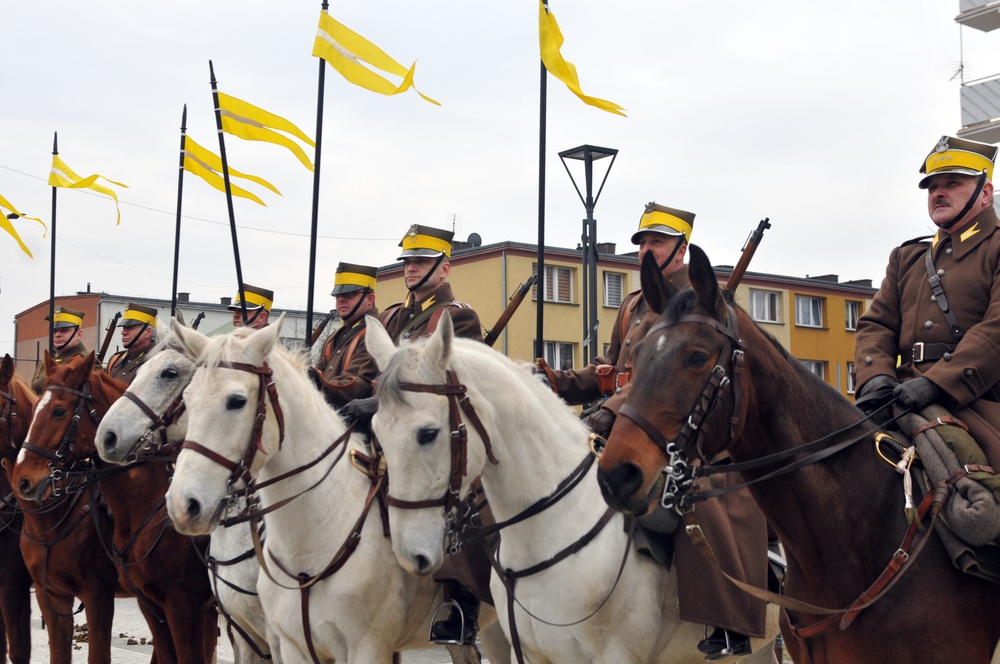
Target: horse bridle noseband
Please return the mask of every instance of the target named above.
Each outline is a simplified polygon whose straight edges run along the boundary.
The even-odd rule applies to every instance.
[[[438,394],[448,398],[451,453],[451,468],[448,488],[442,496],[436,499],[417,501],[408,501],[387,495],[387,505],[403,509],[419,509],[442,506],[447,515],[460,501],[460,494],[463,477],[467,475],[467,452],[468,432],[461,415],[463,411],[482,439],[489,461],[495,465],[499,463],[493,453],[489,436],[468,397],[466,386],[458,381],[455,371],[450,368],[446,370],[446,384],[423,384],[400,382],[399,387],[404,391]]]
[[[265,360],[260,367],[246,363],[228,362],[220,362],[216,368],[230,369],[255,374],[259,378],[258,400],[254,423],[243,458],[237,462],[232,461],[196,441],[185,439],[181,447],[201,454],[221,465],[230,471],[229,485],[233,485],[242,478],[248,487],[253,481],[250,471],[258,449],[262,451],[262,432],[267,413],[267,400],[271,401],[279,430],[279,451],[284,439],[284,417],[280,406],[276,387],[273,381],[273,373]]]
[[[89,379],[83,385],[81,390],[59,385],[50,385],[46,387],[46,391],[61,391],[66,392],[77,397],[76,408],[68,426],[54,452],[25,441],[22,446],[23,449],[49,459],[50,478],[52,482],[52,497],[60,497],[65,490],[58,485],[66,476],[71,467],[69,456],[72,451],[72,444],[78,431],[80,422],[85,411],[89,414],[91,421],[96,425],[100,425],[101,417],[93,403],[87,410],[84,405],[93,401]]]
[[[125,457],[130,461],[136,461],[139,456],[138,449],[143,446],[144,456],[151,456],[170,449],[167,432],[168,427],[177,422],[186,409],[183,397],[183,391],[169,404],[162,414],[158,414],[149,407],[146,403],[130,390],[127,390],[121,395],[135,404],[150,421],[145,433],[136,441]],[[159,432],[160,442],[158,446],[150,445],[150,439],[155,432]]]
[[[731,389],[733,394],[733,406],[729,421],[729,445],[740,434],[743,421],[740,382],[745,363],[745,354],[739,332],[735,307],[727,304],[727,323],[723,324],[711,317],[693,314],[684,315],[673,321],[661,321],[652,326],[646,335],[646,339],[658,331],[683,323],[707,324],[725,337],[718,359],[675,440],[670,440],[637,409],[626,402],[618,412],[632,421],[659,447],[669,456],[669,462],[664,468],[663,493],[660,502],[663,507],[675,510],[682,514],[690,510],[693,505],[688,493],[697,476],[689,457],[690,447],[695,446],[697,456],[707,464],[698,436],[704,421],[720,402],[726,391]]]

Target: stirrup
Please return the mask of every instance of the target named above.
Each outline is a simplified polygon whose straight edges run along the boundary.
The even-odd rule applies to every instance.
[[[722,629],[725,645],[721,649],[705,654],[705,661],[715,661],[726,657],[746,655],[752,653],[749,638],[745,641],[731,641],[728,630]],[[706,637],[706,641],[711,637]]]
[[[464,646],[466,633],[465,624],[465,614],[458,602],[453,599],[442,602],[435,610],[431,617],[428,637],[428,641],[440,645],[455,645]],[[448,606],[458,613],[460,624],[459,639],[433,639],[434,626],[440,622],[446,622],[452,615],[450,612],[443,621],[436,620],[437,616],[441,610]]]

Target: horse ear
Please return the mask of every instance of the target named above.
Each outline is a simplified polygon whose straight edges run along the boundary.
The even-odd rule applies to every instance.
[[[191,359],[197,359],[209,341],[209,337],[187,326],[175,317],[172,321],[171,326],[171,330],[174,336],[178,341],[185,354]]]
[[[45,376],[50,375],[55,367],[58,366],[57,364],[47,349],[44,352],[44,358]]]
[[[286,314],[283,311],[276,323],[269,325],[255,331],[249,336],[247,341],[249,350],[258,354],[261,361],[268,355],[280,337],[280,331]]]
[[[450,354],[454,333],[453,323],[449,311],[445,309],[433,334],[427,344],[424,354],[424,359],[441,371],[445,371],[450,363]]]
[[[385,371],[396,350],[396,346],[380,321],[374,316],[366,315],[366,322],[365,345],[368,351],[374,359],[380,371]]]
[[[0,364],[0,384],[7,386],[14,375],[14,364],[13,360],[9,354],[5,354]]]
[[[640,281],[643,298],[646,302],[648,307],[657,314],[661,314],[665,309],[670,297],[675,293],[675,289],[668,289],[656,258],[652,252],[648,250],[643,259],[640,271]]]
[[[96,358],[94,351],[90,351],[78,364],[72,366],[71,372],[75,378],[77,376],[83,376],[80,380],[81,384],[92,372],[95,368]]]
[[[725,317],[726,304],[718,284],[717,277],[705,252],[695,245],[690,245],[690,259],[688,276],[692,287],[696,294],[701,305],[705,308],[716,313],[720,317]]]

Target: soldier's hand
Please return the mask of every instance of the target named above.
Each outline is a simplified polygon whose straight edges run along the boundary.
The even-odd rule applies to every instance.
[[[607,439],[616,418],[615,413],[608,409],[603,407],[598,409],[586,418],[586,423],[592,432],[603,438]]]
[[[868,380],[858,391],[856,397],[856,406],[871,418],[872,422],[879,426],[884,426],[892,417],[892,409],[887,407],[893,396],[893,391],[899,384],[895,378],[887,375],[878,375]]]
[[[347,403],[340,411],[340,415],[344,418],[348,425],[355,424],[358,431],[366,431],[370,432],[372,418],[377,411],[377,397],[372,397],[355,399]]]
[[[307,371],[308,376],[311,381],[315,386],[318,391],[323,391],[324,383],[322,376],[318,370],[314,367],[310,366]]]
[[[920,410],[929,405],[941,401],[945,395],[944,391],[924,376],[906,381],[895,387],[894,392],[900,406],[912,410]]]

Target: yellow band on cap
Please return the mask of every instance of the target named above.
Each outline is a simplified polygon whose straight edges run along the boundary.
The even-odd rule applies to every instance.
[[[82,317],[77,316],[63,311],[54,313],[53,322],[69,322],[78,327],[82,326]]]
[[[659,210],[655,210],[644,214],[641,218],[638,231],[642,231],[650,227],[657,226],[666,226],[683,233],[685,237],[685,241],[689,242],[692,231],[691,224],[677,216]]]
[[[248,291],[245,292],[246,297],[245,299],[246,303],[263,307],[265,310],[270,311],[273,301],[259,294]],[[235,303],[239,304],[241,300],[238,292]]]
[[[156,326],[156,317],[141,311],[130,309],[125,311],[123,318],[130,320],[135,320],[141,323],[144,323],[154,327]]]
[[[446,240],[428,235],[421,234],[409,235],[403,239],[402,245],[404,250],[415,249],[430,249],[436,251],[440,251],[450,258],[451,243]]]
[[[358,273],[346,272],[340,272],[335,275],[335,286],[348,285],[353,285],[374,290],[376,280],[372,276]]]
[[[950,149],[943,152],[936,152],[929,155],[925,162],[925,170],[927,176],[933,175],[937,170],[956,167],[969,169],[978,172],[986,171],[987,177],[992,180],[993,162],[984,156],[973,152],[962,150]]]

